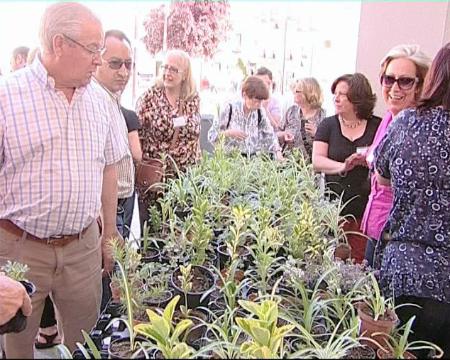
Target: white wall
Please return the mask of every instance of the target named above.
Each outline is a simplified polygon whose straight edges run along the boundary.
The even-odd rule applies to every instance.
[[[449,2],[363,2],[361,8],[356,68],[360,72],[364,73],[369,79],[374,89],[377,93],[378,99],[375,113],[381,116],[384,112],[384,104],[381,96],[378,78],[380,61],[392,47],[401,44],[419,44],[424,52],[433,59],[438,50],[446,43],[450,41],[450,23]]]

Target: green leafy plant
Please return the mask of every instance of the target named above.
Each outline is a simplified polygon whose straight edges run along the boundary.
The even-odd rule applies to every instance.
[[[374,319],[376,321],[381,317],[385,315],[388,309],[394,311],[395,306],[392,298],[387,299],[382,295],[377,281],[374,274],[369,273],[370,283],[365,285],[364,298],[363,302],[367,305],[371,312],[370,316],[371,315]]]
[[[178,278],[181,284],[181,289],[183,290],[184,298],[184,305],[180,306],[180,309],[184,317],[184,318],[188,318],[189,314],[188,303],[188,293],[191,291],[192,287],[192,282],[193,276],[191,272],[192,268],[192,264],[190,264],[186,266],[180,265],[180,271],[181,275]]]
[[[25,277],[25,275],[29,270],[29,269],[28,265],[17,262],[12,262],[8,260],[5,265],[3,265],[0,269],[7,276],[14,280],[19,281],[27,281]]]
[[[384,346],[382,346],[372,339],[367,339],[375,343],[382,349],[388,347],[384,351],[388,350],[391,357],[397,359],[401,359],[405,358],[405,354],[407,351],[426,350],[433,350],[438,353],[433,357],[438,358],[442,358],[443,352],[441,348],[431,342],[419,340],[410,342],[408,342],[408,338],[412,332],[411,328],[415,318],[413,315],[404,326],[399,329],[395,329],[393,334],[383,334],[383,336],[387,337],[387,341],[385,342]]]
[[[278,316],[278,303],[272,300],[266,299],[260,304],[248,301],[240,300],[239,303],[243,308],[252,314],[255,318],[246,319],[241,317],[236,318],[237,325],[246,333],[251,337],[251,340],[244,342],[241,346],[240,351],[245,357],[252,358],[276,358],[280,357],[280,350],[283,344],[283,339],[294,327],[294,325],[277,326]]]
[[[195,351],[185,343],[180,341],[180,337],[188,328],[192,326],[192,321],[189,319],[184,319],[182,320],[174,326],[173,323],[173,315],[180,296],[176,295],[168,304],[161,315],[150,309],[147,310],[147,314],[149,319],[149,323],[142,323],[135,326],[133,331],[153,341],[155,344],[152,348],[160,351],[165,359],[183,358],[190,358]]]

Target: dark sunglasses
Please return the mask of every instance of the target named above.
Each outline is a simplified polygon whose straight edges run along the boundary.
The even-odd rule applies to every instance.
[[[415,78],[409,77],[399,77],[397,78],[393,76],[385,74],[381,76],[381,84],[386,87],[389,88],[391,87],[397,82],[398,87],[403,90],[408,90],[412,88],[416,82],[420,81],[419,80],[416,76]]]
[[[127,70],[131,70],[133,64],[132,60],[114,60],[116,59],[107,61],[110,68],[114,70],[118,70],[124,65]]]

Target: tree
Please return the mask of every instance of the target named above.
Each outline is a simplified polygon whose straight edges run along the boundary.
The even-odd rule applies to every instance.
[[[188,2],[180,1],[172,1],[168,9],[167,16],[167,37],[166,39],[167,49],[181,49],[187,52],[190,56],[195,57],[212,58],[216,52],[220,43],[226,39],[228,31],[231,29],[229,10],[230,6],[227,0],[221,0],[217,1],[209,0],[197,0]],[[144,21],[144,25],[146,34],[143,39],[148,51],[153,55],[163,50],[164,32],[164,25],[166,10],[166,6],[163,5],[151,10]]]

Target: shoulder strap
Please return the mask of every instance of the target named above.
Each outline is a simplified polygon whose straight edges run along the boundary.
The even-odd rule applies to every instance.
[[[230,110],[228,116],[228,121],[225,129],[228,129],[231,121],[232,111],[232,104],[229,104],[230,108]]]

